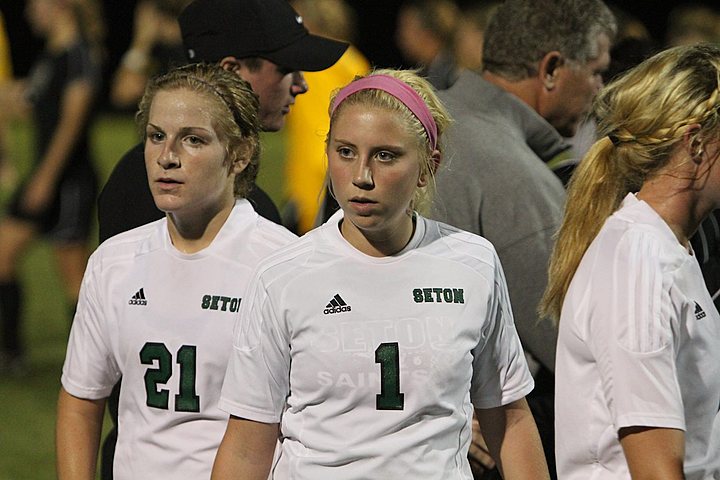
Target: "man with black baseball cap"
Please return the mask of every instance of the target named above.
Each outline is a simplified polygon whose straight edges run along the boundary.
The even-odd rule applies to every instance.
[[[238,58],[260,57],[293,71],[320,71],[332,66],[347,48],[347,44],[326,38],[310,34],[303,24],[302,19],[286,1],[245,0],[241,1],[225,0],[196,0],[183,11],[179,19],[184,44],[187,49],[188,58],[192,61],[217,62],[230,54]]]
[[[302,19],[285,0],[195,0],[180,14],[179,21],[184,45],[190,62],[218,62],[226,69],[237,72],[243,78],[249,82],[260,98],[260,111],[261,123],[266,131],[278,131],[284,124],[284,118],[297,95],[308,89],[301,72],[323,70],[334,64],[349,46],[345,43],[310,34],[303,24]]]
[[[195,0],[184,9],[178,19],[185,49],[189,62],[219,63],[224,69],[234,72],[250,83],[260,100],[260,121],[264,130],[271,132],[281,130],[296,96],[306,92],[308,88],[301,71],[318,71],[328,68],[336,62],[348,47],[346,43],[310,34],[303,24],[302,19],[285,0]],[[139,144],[129,151],[117,164],[99,196],[98,205],[99,237],[101,242],[114,235],[161,218],[163,214],[155,206],[148,186],[144,163],[143,145]],[[256,187],[248,198],[261,215],[280,224],[280,216],[275,206],[265,192]]]
[[[310,34],[303,24],[302,19],[285,0],[196,0],[185,8],[178,18],[184,45],[189,63],[217,63],[248,81],[259,98],[260,123],[265,131],[272,132],[280,130],[296,96],[305,93],[308,88],[301,71],[320,71],[332,66],[349,46],[345,43]],[[117,234],[161,218],[164,214],[156,208],[148,184],[144,158],[144,148],[142,142],[125,154],[114,168],[98,199],[99,238],[101,242]],[[247,197],[259,214],[277,223],[281,223],[280,214],[268,195],[256,186]],[[113,428],[108,434],[102,448],[101,479],[112,479],[112,467],[117,430]],[[119,383],[108,400],[108,408],[116,424]]]

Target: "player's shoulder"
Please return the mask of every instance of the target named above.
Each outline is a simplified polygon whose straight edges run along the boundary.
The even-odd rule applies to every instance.
[[[91,256],[91,259],[96,262],[101,261],[105,263],[110,262],[131,259],[157,248],[151,240],[157,236],[158,229],[164,229],[165,218],[140,226],[113,236],[101,243]]]
[[[297,236],[285,228],[257,214],[247,200],[241,200],[236,206],[228,221],[235,224],[233,232],[235,247],[246,254],[264,257],[297,239]],[[236,240],[239,235],[241,240]]]
[[[425,219],[430,239],[434,236],[442,240],[445,245],[449,248],[462,249],[470,254],[478,254],[483,255],[495,252],[495,248],[489,240],[481,236],[440,221],[429,219]]]
[[[292,241],[281,246],[260,261],[256,270],[257,276],[263,279],[265,283],[269,282],[274,283],[290,278],[296,278],[299,274],[299,272],[304,271],[312,264],[319,245],[322,239],[318,228],[307,233],[301,237],[295,237]]]
[[[662,272],[668,272],[676,270],[691,258],[684,249],[680,247],[674,234],[662,218],[644,202],[638,202],[623,207],[608,219],[598,235],[598,241],[594,242],[599,254],[611,258],[611,262],[627,266],[632,265],[653,265]]]
[[[267,243],[274,247],[279,247],[295,241],[298,237],[283,226],[267,219],[257,214],[254,223],[254,227],[252,231],[253,236],[260,242]]]
[[[449,261],[484,268],[488,266],[496,268],[499,263],[498,257],[495,249],[491,242],[484,237],[436,220],[424,219],[426,226],[426,239],[419,250],[430,255],[444,258]]]
[[[122,232],[104,241],[97,249],[111,251],[121,248],[126,248],[131,245],[134,245],[156,232],[159,227],[159,224],[165,222],[164,218],[152,222],[123,232]]]
[[[296,237],[290,242],[283,245],[262,261],[263,270],[273,269],[286,264],[288,269],[296,265],[301,265],[316,249],[316,239],[314,235],[306,234],[301,237]]]

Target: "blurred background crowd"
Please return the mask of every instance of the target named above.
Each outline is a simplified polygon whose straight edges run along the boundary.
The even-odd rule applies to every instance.
[[[308,132],[318,132],[307,120],[325,112],[313,107],[336,86],[345,83],[356,73],[362,73],[371,67],[418,67],[440,91],[450,86],[461,68],[477,70],[481,68],[483,30],[498,0],[293,0],[293,7],[302,14],[309,29],[315,33],[351,42],[354,47],[332,73],[309,73],[311,91],[300,99],[288,118],[289,128],[283,131],[279,145],[270,144],[271,152],[277,151],[279,165],[274,165],[283,176],[271,179],[270,194],[282,209],[285,225],[298,233],[303,233],[313,226],[318,206],[317,193],[321,186],[324,172],[321,159],[309,168],[302,159],[322,157],[321,140],[317,134],[314,142],[308,141]],[[104,59],[98,106],[101,113],[131,116],[147,79],[152,75],[184,61],[179,30],[175,18],[187,0],[128,0],[120,3],[104,0],[97,2]],[[668,46],[701,41],[717,41],[720,37],[720,9],[710,0],[692,2],[660,1],[607,2],[617,17],[620,28],[612,53],[612,63],[605,77],[605,81],[650,53]],[[43,38],[31,26],[26,13],[26,1],[4,0],[0,5],[8,47],[5,51],[5,79],[26,77],[43,49]],[[7,188],[16,176],[8,166],[4,161],[2,183]],[[582,130],[573,141],[582,153],[590,140]],[[115,158],[101,158],[110,165],[124,153],[116,151]]]
[[[306,0],[302,2],[321,11],[335,9],[334,4],[344,3],[352,18],[341,21],[336,15],[324,25],[343,25],[337,34],[348,35],[358,49],[376,66],[412,66],[423,53],[413,49],[407,40],[412,29],[426,29],[442,42],[454,43],[456,52],[472,65],[477,65],[478,51],[472,48],[473,42],[478,40],[486,15],[485,11],[493,0],[464,0],[429,2],[436,4],[436,14],[431,18],[414,19],[406,11],[408,5],[424,3],[410,0],[349,0],[345,1]],[[623,2],[607,2],[622,19],[636,20],[624,33],[629,36],[650,38],[659,45],[677,43],[684,36],[686,41],[693,35],[705,37],[719,35],[718,6],[713,0],[683,1],[661,0],[653,1],[631,0]],[[25,0],[3,0],[0,4],[10,44],[13,68],[16,75],[25,76],[42,47],[42,40],[33,34],[24,15]],[[121,2],[103,0],[101,4],[105,16],[107,59],[105,75],[109,79],[132,42],[134,20],[139,0],[125,0]],[[182,4],[182,0],[157,0],[157,4],[167,4],[170,12],[174,3]],[[417,48],[431,49],[429,45],[415,37],[417,41],[411,43]],[[105,89],[109,92],[110,82],[105,82]],[[109,96],[105,95],[109,105]]]

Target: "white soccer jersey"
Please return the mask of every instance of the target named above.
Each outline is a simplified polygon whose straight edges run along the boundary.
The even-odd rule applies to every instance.
[[[366,256],[351,246],[340,234],[338,224],[343,212],[339,212],[324,225],[262,262],[249,288],[234,335],[234,348],[219,405],[233,415],[271,424],[282,420],[282,441],[279,461],[272,472],[275,479],[472,479],[466,457],[471,433],[472,403],[478,408],[496,407],[524,397],[534,387],[512,319],[503,273],[494,249],[485,239],[418,216],[416,231],[408,247],[396,255],[382,258]]]
[[[681,429],[685,431],[686,444],[685,473],[688,480],[719,479],[720,473],[720,317],[707,291],[697,261],[677,240],[670,228],[650,206],[629,194],[618,211],[608,219],[586,253],[571,283],[562,309],[556,367],[556,453],[559,478],[566,480],[617,480],[631,478],[618,436],[619,429],[630,426],[646,426]]]
[[[171,245],[165,218],[116,236],[101,245],[91,257],[85,275],[63,369],[62,384],[69,393],[80,398],[95,399],[107,397],[121,375],[122,383],[119,407],[119,433],[114,464],[114,479],[163,478],[209,479],[216,451],[224,433],[228,416],[218,408],[219,394],[232,344],[232,329],[249,277],[259,260],[295,238],[289,231],[258,216],[247,200],[237,200],[231,214],[210,246],[195,254],[183,254]]]

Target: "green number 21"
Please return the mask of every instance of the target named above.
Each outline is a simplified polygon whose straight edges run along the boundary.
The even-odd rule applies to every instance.
[[[399,355],[399,349],[397,341],[392,343],[381,343],[375,351],[375,363],[380,363],[380,371],[381,393],[376,396],[376,410],[403,410],[404,406],[404,394],[400,392]]]
[[[140,351],[140,360],[143,365],[154,365],[157,360],[157,367],[147,369],[144,379],[147,398],[146,403],[149,407],[169,410],[169,391],[165,389],[159,389],[157,384],[166,384],[172,375],[172,354],[163,343],[147,342]],[[177,352],[177,362],[180,366],[180,372],[179,393],[175,395],[175,411],[182,412],[199,412],[200,400],[196,392],[196,345],[182,345]]]

